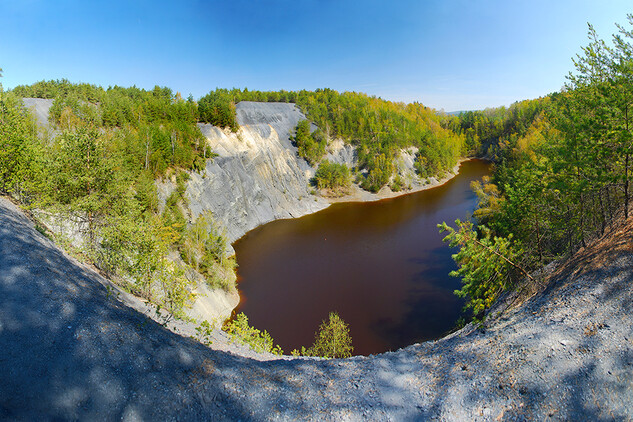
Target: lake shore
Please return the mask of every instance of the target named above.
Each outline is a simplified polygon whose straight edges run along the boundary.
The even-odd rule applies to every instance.
[[[488,163],[478,160],[469,160],[462,164],[457,175],[451,181],[435,188],[381,201],[351,201],[338,203],[320,212],[294,219],[274,222],[255,231],[234,245],[238,263],[239,290],[243,301],[237,309],[246,313],[255,326],[266,328],[286,351],[312,343],[314,331],[329,311],[336,309],[353,329],[356,352],[363,355],[397,349],[418,341],[437,338],[452,328],[464,305],[452,292],[459,287],[459,280],[447,276],[454,266],[450,249],[444,244],[436,226],[439,222],[467,218],[477,206],[477,198],[470,188],[471,182],[489,174]],[[371,329],[377,321],[382,321],[382,332]],[[357,301],[358,292],[362,292],[364,301]],[[298,314],[302,315],[299,321],[290,316]]]
[[[406,189],[396,192],[392,191],[390,187],[386,185],[381,188],[376,194],[363,189],[357,184],[353,184],[351,188],[352,192],[346,195],[338,197],[333,197],[319,194],[319,196],[327,201],[331,204],[335,203],[352,202],[370,202],[393,198],[426,190],[440,186],[452,179],[459,173],[459,169],[462,163],[476,158],[462,158],[444,178],[438,179],[434,177],[429,178],[430,183],[414,187],[410,189]]]

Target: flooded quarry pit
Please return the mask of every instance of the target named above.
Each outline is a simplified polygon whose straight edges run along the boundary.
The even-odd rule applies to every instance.
[[[454,219],[468,219],[477,204],[477,198],[470,188],[471,182],[489,174],[489,163],[478,160],[463,162],[458,175],[441,186],[411,194],[374,202],[337,203],[322,211],[296,219],[274,221],[249,232],[234,244],[238,266],[238,288],[242,297],[237,311],[246,313],[252,326],[267,330],[286,353],[302,346],[310,347],[314,340],[314,333],[330,311],[335,311],[349,324],[355,354],[367,355],[393,350],[418,342],[439,338],[453,327],[460,315],[464,302],[452,292],[460,287],[460,280],[447,274],[457,268],[451,257],[454,252],[443,241],[436,225],[444,221],[452,225]]]

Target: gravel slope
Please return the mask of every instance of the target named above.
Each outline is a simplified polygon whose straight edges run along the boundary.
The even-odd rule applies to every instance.
[[[0,420],[367,420],[631,420],[633,416],[633,330],[631,281],[633,277],[632,225],[625,226],[597,248],[580,253],[573,262],[554,271],[549,288],[521,304],[503,311],[482,330],[469,327],[440,341],[414,345],[394,353],[332,361],[309,359],[255,360],[212,349],[173,332],[114,298],[97,274],[70,259],[34,229],[31,222],[11,203],[0,197]]]

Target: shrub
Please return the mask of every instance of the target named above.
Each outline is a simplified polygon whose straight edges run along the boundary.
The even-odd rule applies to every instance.
[[[223,327],[223,330],[229,334],[233,341],[237,341],[242,344],[250,346],[254,351],[262,353],[266,352],[278,355],[283,355],[283,350],[277,345],[275,346],[272,338],[268,332],[264,330],[263,332],[249,325],[247,316],[243,313],[238,313],[235,318],[226,322]]]
[[[348,187],[350,184],[350,169],[344,164],[330,163],[327,159],[319,165],[315,175],[315,180],[316,184],[319,189],[335,189]]]
[[[350,334],[348,325],[344,322],[336,312],[330,312],[328,321],[323,321],[315,335],[315,343],[308,349],[302,348],[302,354],[309,356],[316,356],[328,358],[342,358],[351,357],[353,350],[352,339]]]

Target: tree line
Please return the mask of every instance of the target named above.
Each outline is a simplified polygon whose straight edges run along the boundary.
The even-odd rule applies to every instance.
[[[135,87],[125,88],[117,86],[105,88],[89,84],[75,84],[63,79],[54,81],[41,81],[29,86],[17,86],[11,92],[22,97],[51,98],[55,100],[50,112],[52,121],[59,124],[63,110],[71,109],[75,118],[99,127],[114,128],[132,127],[143,133],[159,127],[163,132],[148,135],[155,143],[153,151],[173,149],[169,163],[160,152],[151,157],[149,142],[146,142],[147,161],[159,174],[172,165],[188,168],[202,166],[207,151],[198,151],[190,145],[180,148],[182,143],[199,135],[195,129],[195,122],[205,122],[235,131],[239,128],[235,112],[235,105],[240,101],[295,102],[319,129],[315,132],[302,137],[298,126],[297,143],[300,156],[316,166],[325,153],[328,139],[339,138],[357,147],[359,158],[358,174],[364,175],[358,180],[364,189],[375,192],[393,180],[396,159],[400,148],[417,147],[415,168],[421,177],[441,176],[455,166],[460,157],[471,151],[478,152],[469,142],[473,143],[470,130],[460,128],[448,117],[418,103],[406,104],[393,102],[355,92],[340,93],[330,89],[261,92],[244,89],[215,89],[196,101],[190,96],[185,100],[165,87],[155,87],[151,92]],[[175,141],[167,138],[173,132],[177,132]]]
[[[466,153],[465,136],[454,132],[448,125],[448,117],[418,103],[407,104],[393,102],[355,92],[340,93],[331,89],[303,90],[295,92],[284,91],[266,92],[235,89],[217,89],[199,99],[200,120],[219,126],[237,130],[238,126],[235,117],[235,104],[241,101],[288,102],[296,103],[306,115],[320,130],[309,135],[309,123],[299,123],[295,137],[300,155],[314,165],[323,157],[328,139],[339,138],[357,147],[359,158],[358,170],[363,170],[362,187],[374,193],[390,182],[394,175],[395,167],[394,162],[400,149],[410,147],[417,147],[416,168],[421,177],[440,176],[454,167],[459,159]]]
[[[479,316],[506,289],[540,282],[531,274],[553,260],[570,256],[607,231],[622,218],[628,218],[631,206],[631,156],[633,149],[633,31],[621,25],[609,44],[598,37],[593,27],[589,26],[589,43],[574,60],[575,71],[570,74],[563,90],[541,99],[519,104],[514,114],[528,116],[526,125],[519,119],[489,119],[474,131],[485,136],[501,133],[494,145],[495,164],[493,177],[473,186],[481,201],[473,221],[456,221],[454,228],[442,223],[441,229],[449,232],[445,240],[462,248],[455,258],[460,267],[454,274],[462,277],[464,283],[460,293],[469,298],[468,306]],[[477,114],[462,115],[460,126],[469,128]],[[504,133],[504,123],[511,123],[509,133]],[[633,15],[628,15],[629,28],[633,26]]]
[[[487,156],[493,160],[500,140],[515,140],[525,136],[534,121],[544,110],[548,101],[548,97],[536,99],[519,101],[507,107],[488,108],[484,110],[468,111],[462,112],[457,116],[448,116],[443,125],[454,132],[464,136],[465,148],[470,156]]]

